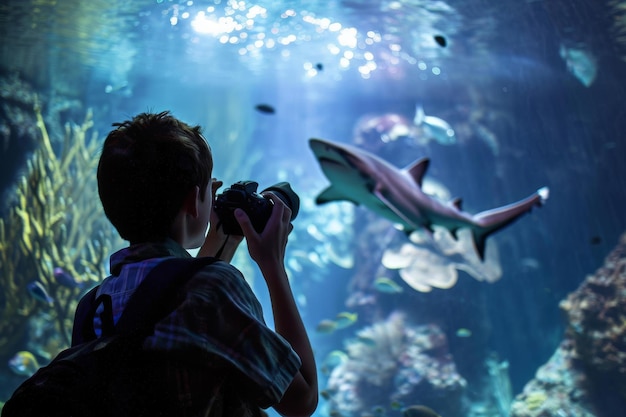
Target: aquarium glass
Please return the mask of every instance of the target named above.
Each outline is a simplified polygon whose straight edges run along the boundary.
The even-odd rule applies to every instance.
[[[294,295],[311,340],[317,363],[320,399],[315,416],[569,417],[621,415],[626,406],[626,140],[626,2],[618,0],[322,0],[291,1],[247,0],[4,0],[0,7],[0,406],[24,380],[69,345],[76,301],[109,274],[109,255],[127,245],[108,222],[99,201],[95,176],[101,144],[113,125],[139,113],[168,111],[187,123],[200,125],[214,155],[214,176],[225,183],[220,192],[239,181],[256,181],[259,190],[288,181],[301,200],[284,260]],[[243,244],[232,262],[246,277],[262,304],[269,324],[273,323],[268,292],[262,276]]]

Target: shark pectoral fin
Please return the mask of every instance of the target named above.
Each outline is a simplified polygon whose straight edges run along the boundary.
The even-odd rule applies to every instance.
[[[356,205],[360,204],[349,198],[342,193],[336,188],[332,186],[330,186],[320,193],[316,199],[316,204],[321,205],[329,202],[338,201],[350,201]]]
[[[426,157],[415,161],[410,165],[405,168],[405,172],[407,172],[421,188],[422,184],[423,178],[429,166],[430,160]]]

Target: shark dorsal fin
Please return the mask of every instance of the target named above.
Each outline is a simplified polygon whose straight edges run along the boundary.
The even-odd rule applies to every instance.
[[[452,199],[449,204],[450,204],[456,208],[460,211],[462,211],[462,199],[459,197],[455,197],[457,198]]]
[[[428,168],[430,162],[429,158],[424,157],[414,162],[410,165],[405,168],[405,170],[414,180],[421,188],[423,178]]]

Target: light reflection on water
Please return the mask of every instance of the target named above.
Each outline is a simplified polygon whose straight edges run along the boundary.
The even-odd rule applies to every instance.
[[[294,1],[280,2],[268,1],[250,2],[229,0],[224,2],[164,1],[102,1],[84,2],[72,0],[63,2],[43,1],[21,2],[5,6],[1,17],[7,42],[13,46],[11,53],[5,46],[3,52],[6,57],[11,56],[15,67],[35,76],[34,61],[46,55],[53,66],[71,68],[76,65],[104,73],[111,73],[108,90],[115,91],[125,84],[124,75],[161,65],[159,70],[172,71],[162,64],[210,65],[212,73],[232,72],[234,67],[255,73],[298,69],[304,78],[317,76],[321,71],[332,73],[334,80],[352,72],[367,80],[379,73],[384,77],[400,79],[406,76],[406,67],[417,66],[421,77],[445,76],[444,62],[457,41],[453,40],[457,32],[461,18],[455,9],[443,2],[422,1],[400,2],[360,2]],[[437,35],[451,40],[445,48],[434,40]]]

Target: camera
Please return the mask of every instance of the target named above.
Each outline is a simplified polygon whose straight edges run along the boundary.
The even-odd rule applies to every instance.
[[[241,228],[234,216],[234,210],[238,208],[244,210],[250,219],[256,231],[261,233],[271,215],[273,204],[270,199],[256,192],[259,183],[247,180],[234,183],[221,194],[217,195],[216,200],[214,205],[214,209],[220,220],[225,233],[235,235],[243,235]],[[262,191],[271,191],[281,199],[292,211],[291,220],[295,219],[298,213],[300,203],[299,198],[288,182],[280,182],[269,187]]]

